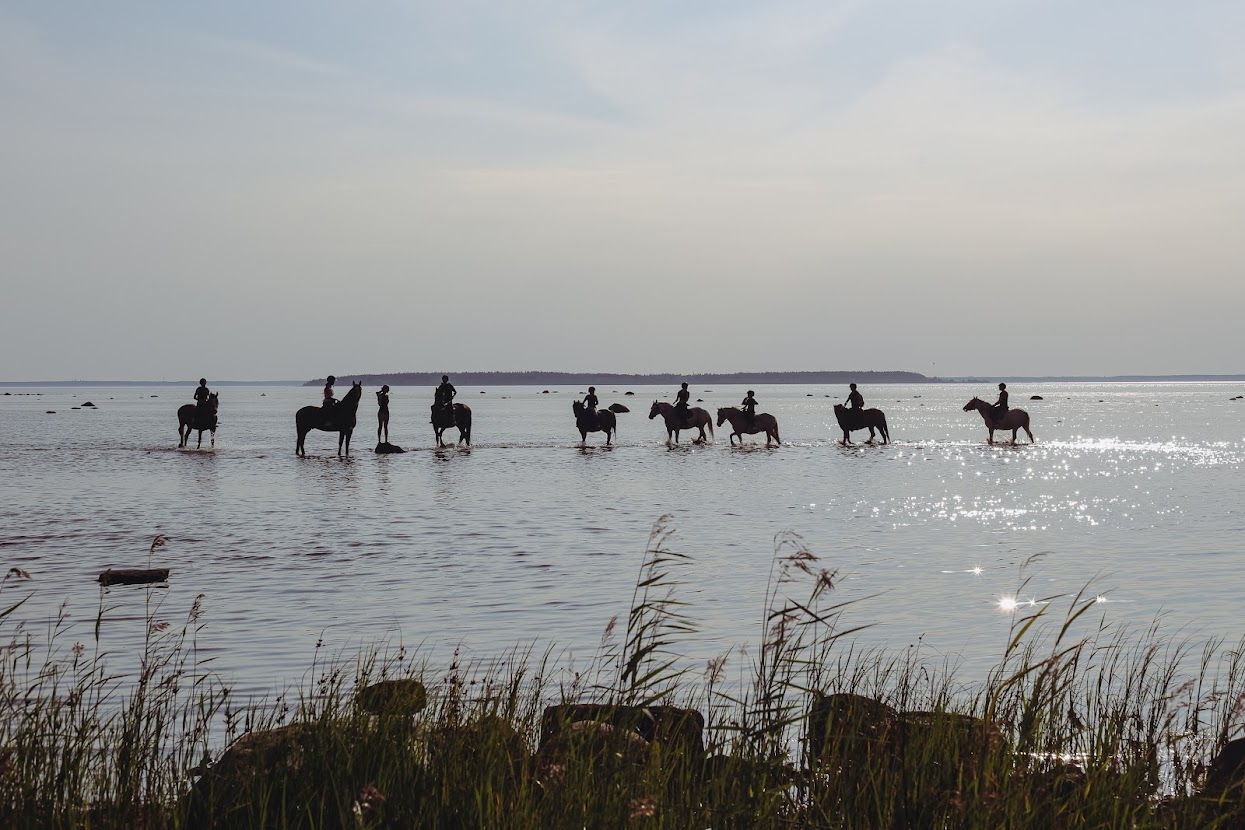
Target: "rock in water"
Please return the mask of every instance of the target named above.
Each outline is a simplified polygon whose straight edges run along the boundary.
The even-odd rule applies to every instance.
[[[629,408],[624,405],[617,403],[609,405],[608,409],[613,412],[618,413],[626,413],[630,411]]]
[[[379,442],[375,448],[375,453],[380,454],[388,454],[403,453],[406,451],[399,446],[394,445],[387,442]]]
[[[1037,395],[1032,395],[1029,400],[1044,400],[1043,396]]]

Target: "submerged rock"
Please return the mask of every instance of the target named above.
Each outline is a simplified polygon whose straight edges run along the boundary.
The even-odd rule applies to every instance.
[[[1044,400],[1043,396],[1037,395],[1032,395],[1029,400]]]
[[[403,453],[406,451],[399,446],[394,445],[387,442],[381,442],[376,445],[374,452],[378,454],[386,454]]]
[[[630,412],[629,408],[624,405],[617,403],[609,405],[608,409],[613,412],[618,413],[625,413]]]

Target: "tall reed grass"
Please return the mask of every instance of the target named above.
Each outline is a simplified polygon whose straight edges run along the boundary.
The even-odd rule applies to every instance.
[[[260,701],[238,702],[196,648],[203,621],[201,596],[175,625],[149,604],[139,665],[115,674],[99,645],[99,623],[109,612],[102,594],[94,644],[70,642],[63,612],[41,636],[17,619],[30,576],[14,568],[0,583],[0,625],[5,634],[0,671],[0,825],[16,827],[371,827],[1156,828],[1245,826],[1245,789],[1226,761],[1240,729],[1245,686],[1241,647],[1167,639],[1158,625],[1137,634],[1112,628],[1093,596],[1053,597],[1017,612],[998,662],[983,684],[960,684],[953,665],[931,663],[913,649],[896,653],[858,648],[849,603],[834,600],[836,576],[793,534],[777,539],[757,645],[713,659],[701,673],[682,657],[679,644],[696,630],[695,610],[678,593],[690,554],[677,550],[668,516],[654,525],[624,627],[612,620],[591,663],[576,674],[549,652],[517,651],[487,662],[432,666],[404,648],[384,644],[353,657],[316,658],[300,688]]]

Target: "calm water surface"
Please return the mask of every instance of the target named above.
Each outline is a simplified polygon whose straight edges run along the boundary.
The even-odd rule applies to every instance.
[[[318,388],[222,387],[220,427],[214,451],[177,450],[176,407],[190,400],[191,388],[21,388],[0,399],[6,442],[0,490],[0,565],[28,570],[34,580],[5,586],[3,600],[34,596],[6,624],[45,629],[63,603],[69,615],[68,638],[89,642],[102,595],[94,579],[106,567],[144,567],[154,534],[172,537],[152,563],[172,568],[169,585],[152,593],[161,617],[180,622],[198,594],[205,595],[200,652],[243,691],[261,694],[300,680],[320,639],[337,651],[385,641],[484,658],[527,643],[554,644],[577,659],[590,657],[611,617],[625,614],[651,526],[661,514],[672,514],[676,549],[694,556],[680,592],[700,628],[682,650],[696,662],[756,641],[776,534],[795,531],[838,575],[840,599],[871,597],[848,611],[851,624],[871,623],[861,642],[898,649],[919,642],[924,655],[957,659],[968,677],[984,671],[1002,650],[1009,620],[998,604],[1029,578],[1019,600],[1069,594],[1088,585],[1110,621],[1145,626],[1159,616],[1172,636],[1245,636],[1240,607],[1245,401],[1229,400],[1245,390],[1229,384],[1016,384],[1011,400],[1031,413],[1036,445],[990,447],[980,415],[960,411],[969,397],[991,395],[994,387],[951,384],[863,388],[867,404],[887,411],[892,445],[840,447],[831,406],[847,389],[758,387],[761,409],[777,416],[785,446],[730,448],[724,428],[711,446],[666,448],[661,422],[647,420],[648,403],[671,389],[598,390],[603,404],[626,402],[616,448],[579,447],[569,405],[580,389],[461,388],[460,395],[476,412],[472,449],[435,450],[426,420],[432,389],[395,387],[391,395],[391,440],[408,448],[406,455],[374,455],[375,389],[365,391],[351,459],[336,458],[336,434],[310,434],[307,458],[295,458],[293,412],[318,400]],[[105,592],[101,645],[122,660],[138,652],[147,591],[119,586]],[[744,388],[693,389],[706,408],[737,404]],[[89,399],[98,409],[71,409]]]

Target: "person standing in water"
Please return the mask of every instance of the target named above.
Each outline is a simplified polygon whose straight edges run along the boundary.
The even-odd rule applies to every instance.
[[[378,403],[378,443],[382,443],[381,435],[383,430],[384,436],[383,443],[388,443],[389,403],[389,385],[383,385],[381,389],[376,392]]]
[[[680,419],[680,423],[686,427],[688,423],[688,418],[690,394],[687,382],[682,382],[680,391],[676,395],[675,410]]]
[[[999,391],[999,395],[998,399],[991,409],[992,417],[996,423],[1001,422],[1006,415],[1009,409],[1008,402],[1008,394],[1005,383],[999,383],[998,387]]]
[[[849,384],[850,391],[849,395],[845,402],[848,408],[859,410],[864,408],[864,402],[863,397],[857,389],[857,386],[854,382]]]
[[[747,420],[749,427],[755,426],[755,414],[758,403],[755,398],[753,390],[748,390],[746,396],[740,404]]]

